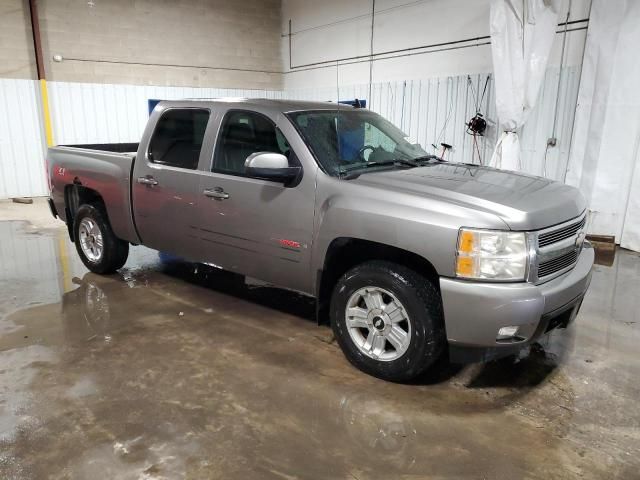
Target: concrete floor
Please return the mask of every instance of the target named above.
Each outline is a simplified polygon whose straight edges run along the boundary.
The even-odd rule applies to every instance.
[[[141,247],[134,248],[127,266],[117,275],[102,277],[86,272],[59,223],[50,222],[44,203],[17,206],[1,202],[0,207],[0,478],[139,479],[183,478],[300,479],[453,478],[457,479],[586,478],[640,478],[640,255],[619,250],[612,267],[596,266],[592,284],[576,323],[568,330],[557,332],[521,357],[461,368],[444,363],[414,385],[396,385],[371,378],[349,366],[326,328],[313,322],[313,303],[302,297],[273,289],[246,289],[236,277],[202,267],[160,260],[157,253]]]

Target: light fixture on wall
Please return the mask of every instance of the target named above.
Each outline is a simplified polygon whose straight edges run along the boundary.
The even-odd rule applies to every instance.
[[[59,54],[54,54],[52,58],[54,62],[58,62],[58,63],[63,61],[64,60],[63,56]]]
[[[96,4],[94,0],[88,0],[87,3],[88,7],[90,8],[94,8]]]

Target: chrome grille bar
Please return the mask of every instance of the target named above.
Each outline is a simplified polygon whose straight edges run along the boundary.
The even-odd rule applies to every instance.
[[[538,235],[538,246],[542,248],[565,239],[573,236],[577,234],[577,232],[583,228],[586,222],[586,216],[577,222],[559,229],[544,233]]]
[[[564,269],[570,266],[576,262],[579,254],[579,252],[574,250],[553,259],[540,263],[538,270],[538,277],[544,277]]]
[[[586,224],[586,212],[579,217],[558,225],[532,233],[535,256],[530,268],[531,274],[529,278],[535,283],[548,281],[570,270],[576,264],[582,248],[583,230]]]

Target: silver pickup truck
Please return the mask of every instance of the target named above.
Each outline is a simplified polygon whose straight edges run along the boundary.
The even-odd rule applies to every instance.
[[[125,264],[130,244],[140,244],[196,262],[212,264],[259,282],[293,290],[316,298],[318,321],[329,321],[346,358],[363,371],[387,380],[406,381],[425,371],[445,351],[453,361],[479,361],[513,353],[553,329],[565,327],[575,318],[590,281],[595,252],[585,239],[586,202],[577,189],[547,179],[474,165],[447,163],[409,142],[406,135],[379,115],[365,109],[319,102],[232,99],[163,101],[153,110],[140,144],[62,145],[48,150],[52,213],[65,222],[83,263],[94,273],[111,273]]]

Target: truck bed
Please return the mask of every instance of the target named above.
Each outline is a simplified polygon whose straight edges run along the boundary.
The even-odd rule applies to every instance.
[[[119,238],[135,243],[139,241],[133,222],[133,215],[131,203],[131,174],[138,147],[138,143],[109,143],[103,144],[60,145],[48,149],[47,158],[49,166],[51,197],[59,216],[66,222],[66,218],[65,201],[66,189],[73,186],[95,192],[101,196],[110,222],[114,232]]]

